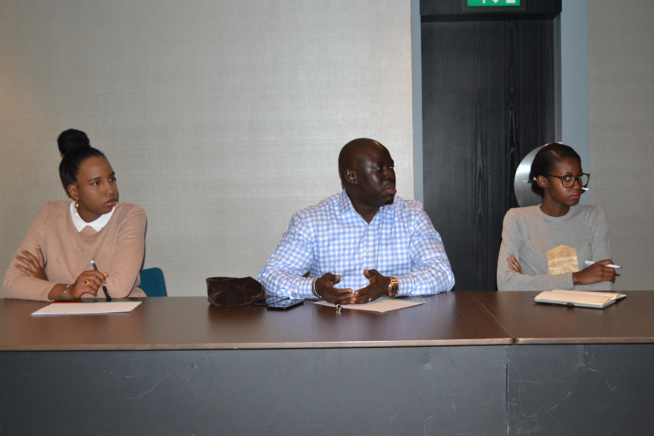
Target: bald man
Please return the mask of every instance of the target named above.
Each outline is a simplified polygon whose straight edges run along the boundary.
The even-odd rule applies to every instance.
[[[358,138],[345,145],[339,155],[339,172],[343,190],[315,205],[294,214],[282,240],[259,275],[259,279],[270,296],[322,299],[333,304],[355,304],[366,303],[382,297],[429,295],[452,290],[454,278],[441,238],[419,202],[402,200],[396,193],[394,163],[388,150],[381,143],[367,138]]]

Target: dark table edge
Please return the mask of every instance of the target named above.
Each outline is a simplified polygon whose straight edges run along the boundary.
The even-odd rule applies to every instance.
[[[343,348],[391,348],[461,346],[486,346],[509,345],[513,343],[513,338],[492,338],[490,339],[458,339],[430,340],[418,341],[414,340],[402,341],[373,342],[369,341],[335,342],[284,342],[276,343],[264,342],[258,343],[254,342],[244,343],[198,343],[176,344],[60,344],[49,346],[0,346],[0,352],[47,351],[127,351],[150,350],[250,350],[277,349],[321,349],[330,348],[334,349]]]

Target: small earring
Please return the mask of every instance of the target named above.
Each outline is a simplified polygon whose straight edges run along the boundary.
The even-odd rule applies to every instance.
[[[79,206],[78,200],[75,200],[75,204],[74,205],[77,210]]]

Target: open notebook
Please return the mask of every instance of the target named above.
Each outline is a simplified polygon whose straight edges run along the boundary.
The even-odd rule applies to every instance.
[[[626,297],[626,295],[617,293],[607,292],[585,291],[552,290],[542,292],[534,298],[534,302],[553,304],[601,309],[613,304],[617,301]]]

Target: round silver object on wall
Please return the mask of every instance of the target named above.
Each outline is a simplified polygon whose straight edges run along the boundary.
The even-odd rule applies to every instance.
[[[538,151],[546,145],[548,144],[545,144],[534,149],[525,156],[517,168],[514,180],[514,191],[518,204],[522,207],[537,205],[542,202],[542,198],[537,194],[532,191],[529,176],[532,163]]]

